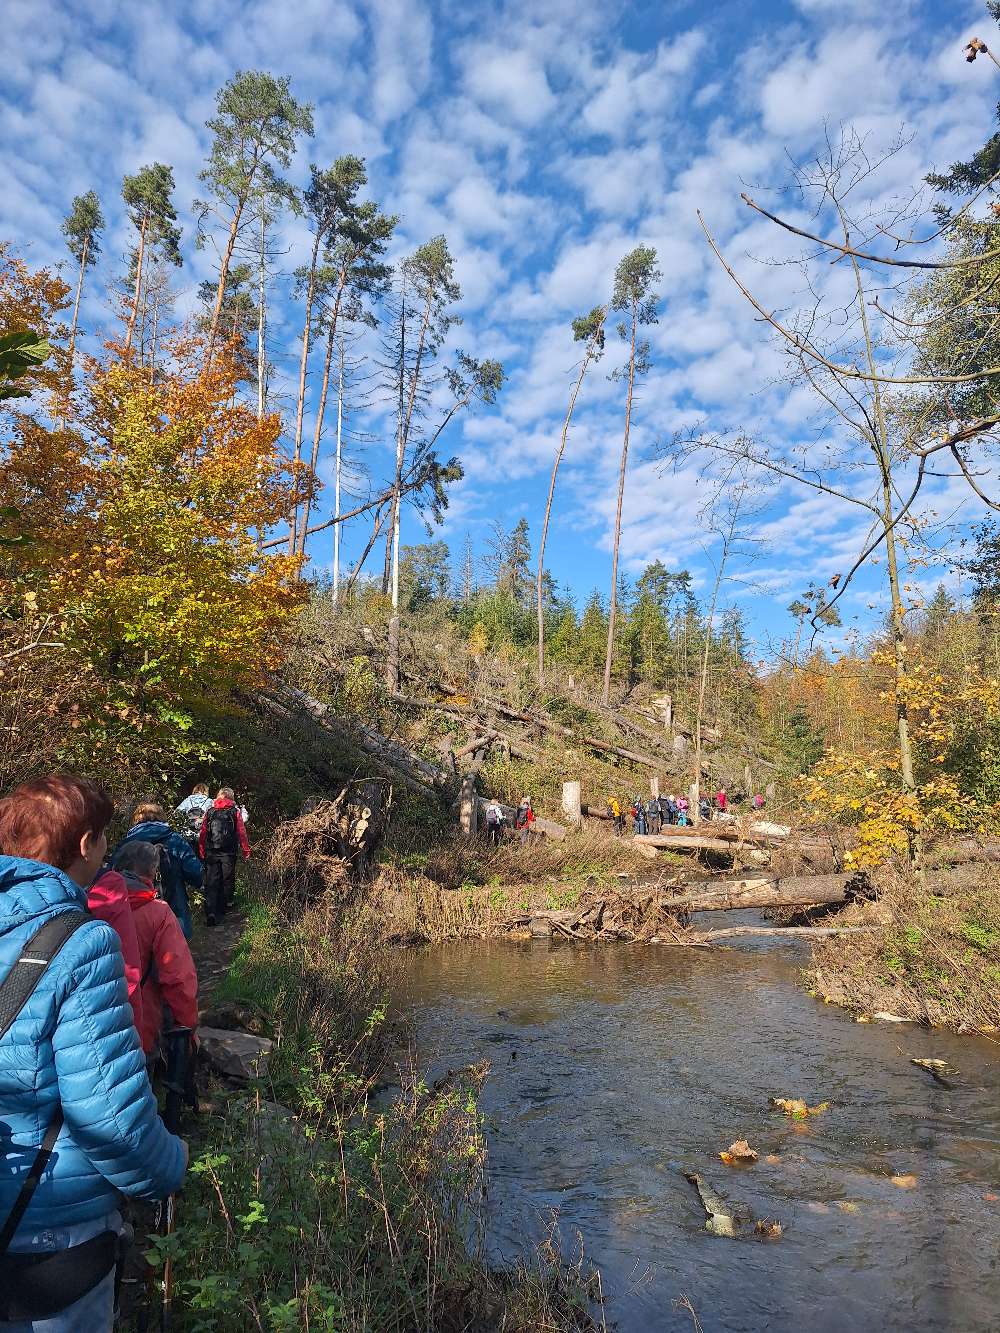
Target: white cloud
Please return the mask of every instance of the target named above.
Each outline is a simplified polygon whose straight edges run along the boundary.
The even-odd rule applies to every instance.
[[[508,119],[521,126],[537,125],[556,110],[557,103],[549,85],[544,66],[531,51],[483,43],[475,43],[466,48],[464,55],[465,84],[470,94],[481,103],[501,113]]]

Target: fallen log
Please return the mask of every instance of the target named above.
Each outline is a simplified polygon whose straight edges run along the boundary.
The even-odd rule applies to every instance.
[[[661,834],[634,835],[632,842],[641,849],[647,847],[661,850],[708,851],[730,856],[739,851],[741,845],[738,840],[709,837],[683,829],[675,836],[666,837]],[[767,861],[767,852],[748,843],[743,846],[748,859],[762,857],[764,865]]]
[[[806,906],[845,901],[847,886],[854,877],[844,874],[775,878],[749,878],[715,882],[712,887],[678,886],[691,891],[670,895],[660,894],[659,903],[665,911],[690,913],[698,911],[733,910],[779,906]]]
[[[759,936],[824,937],[857,933],[869,933],[880,928],[872,926],[818,927],[819,926],[797,927],[780,927],[739,926],[714,929],[691,936],[693,942],[708,943],[719,939],[732,937]]]

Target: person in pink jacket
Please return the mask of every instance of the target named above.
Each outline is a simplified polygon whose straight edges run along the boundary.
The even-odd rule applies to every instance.
[[[141,1034],[143,1029],[143,1004],[141,982],[140,950],[126,881],[118,870],[107,870],[98,877],[88,891],[88,908],[92,915],[108,924],[114,929],[120,940],[129,1000],[132,1010],[135,1029]]]
[[[159,865],[159,850],[155,845],[136,840],[124,843],[118,853],[116,862],[126,886],[138,947],[139,964],[141,968],[142,1018],[139,1033],[143,1051],[149,1057],[157,1048],[168,1009],[173,1025],[190,1028],[194,1032],[198,1024],[197,971],[180,923],[167,902],[160,898],[154,880]]]

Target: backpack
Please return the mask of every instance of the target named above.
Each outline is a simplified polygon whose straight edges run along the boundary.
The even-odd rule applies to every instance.
[[[218,807],[214,806],[206,813],[205,834],[205,849],[207,853],[235,855],[239,848],[235,806]]]
[[[499,824],[501,817],[500,812],[496,806],[491,805],[487,808],[486,815],[486,821],[488,825],[495,826]]]

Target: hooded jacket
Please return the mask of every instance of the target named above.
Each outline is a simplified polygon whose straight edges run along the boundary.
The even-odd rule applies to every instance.
[[[117,871],[109,870],[102,873],[88,891],[87,902],[92,915],[110,925],[118,936],[123,957],[125,976],[136,1029],[142,1034],[142,1010],[143,1002],[140,984],[142,973],[139,945],[125,878]]]
[[[153,1201],[179,1189],[185,1172],[182,1140],[168,1133],[159,1117],[129,1005],[119,939],[109,925],[97,920],[81,925],[46,968],[30,998],[0,1043],[0,1217],[7,1217],[59,1103],[65,1117],[53,1153],[18,1230],[18,1236],[99,1219],[119,1206],[119,1192]],[[86,894],[64,872],[34,861],[0,855],[0,980],[4,979],[31,936],[48,919],[62,912],[86,909]]]
[[[164,898],[173,908],[178,900],[179,893],[185,886],[198,887],[202,884],[203,866],[187,839],[173,829],[165,821],[153,820],[140,823],[133,826],[115,849],[110,859],[113,866],[115,855],[124,844],[131,841],[143,841],[165,848],[168,854],[166,862],[161,868]]]
[[[143,1017],[140,1032],[142,1048],[147,1055],[154,1051],[163,1026],[163,1006],[167,1004],[177,1025],[194,1029],[198,1026],[197,973],[189,947],[176,917],[166,902],[161,899],[150,881],[128,874],[123,877],[128,887],[128,900],[137,938],[139,959],[145,981],[142,988]]]
[[[250,853],[250,848],[240,808],[236,806],[234,801],[228,798],[219,797],[213,803],[211,809],[222,809],[233,808],[234,816],[239,844],[245,859],[249,859]],[[199,851],[203,861],[206,855],[206,833],[207,823],[211,810],[209,810],[203,819],[199,836]]]

